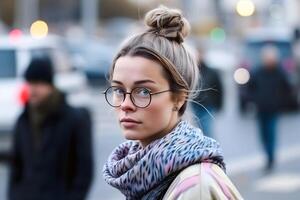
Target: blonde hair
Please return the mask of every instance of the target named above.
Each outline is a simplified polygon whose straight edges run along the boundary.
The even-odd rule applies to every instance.
[[[126,55],[133,56],[139,56],[159,62],[164,67],[164,75],[168,81],[171,89],[174,93],[186,94],[186,101],[179,111],[179,115],[183,115],[186,109],[188,99],[192,97],[197,86],[199,73],[196,60],[194,56],[183,43],[190,30],[190,26],[187,20],[182,15],[180,11],[176,9],[172,9],[162,6],[159,7],[148,12],[145,17],[145,22],[148,28],[145,32],[136,35],[126,40],[121,47],[114,60],[113,63],[110,75],[110,80],[112,77],[116,61],[119,58]]]

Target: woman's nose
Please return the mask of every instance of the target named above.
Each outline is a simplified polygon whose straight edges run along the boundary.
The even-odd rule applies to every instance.
[[[121,105],[121,109],[124,110],[132,110],[136,109],[136,107],[132,101],[130,97],[130,94],[127,94],[126,93],[125,98]]]

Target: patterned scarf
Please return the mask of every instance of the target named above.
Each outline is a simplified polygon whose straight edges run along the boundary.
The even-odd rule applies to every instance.
[[[181,121],[174,129],[173,131],[162,138],[155,140],[144,148],[136,141],[128,141],[121,144],[113,151],[103,169],[103,175],[106,182],[112,186],[118,189],[125,195],[127,200],[148,199],[159,199],[166,191],[168,187],[175,178],[178,173],[190,165],[202,162],[209,162],[217,164],[223,169],[225,170],[225,165],[223,161],[223,157],[218,143],[213,139],[203,136],[201,130],[192,126],[187,121]]]

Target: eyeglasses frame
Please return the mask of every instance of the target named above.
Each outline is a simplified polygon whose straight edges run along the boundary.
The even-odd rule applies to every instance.
[[[126,99],[126,95],[129,94],[131,102],[133,103],[133,105],[139,108],[145,108],[149,106],[151,104],[152,100],[152,95],[155,95],[167,92],[171,92],[173,91],[169,89],[167,90],[160,91],[158,92],[152,93],[151,90],[148,89],[144,87],[136,87],[131,90],[131,92],[124,92],[123,97],[122,103],[121,104],[117,106],[115,106],[109,103],[108,99],[107,98],[107,91],[112,88],[116,88],[118,86],[112,86],[108,87],[104,92],[102,92],[105,96],[105,98],[108,104],[113,107],[121,107],[121,105],[125,100]],[[137,89],[139,88],[142,88],[147,90],[148,91],[149,91],[150,98],[149,103],[145,106],[140,106],[136,105],[134,99],[132,95],[132,92]]]

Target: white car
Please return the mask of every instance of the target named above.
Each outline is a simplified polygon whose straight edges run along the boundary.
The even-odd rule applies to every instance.
[[[43,39],[34,39],[29,36],[14,37],[4,36],[0,36],[0,133],[3,132],[11,131],[16,120],[23,108],[27,95],[26,86],[23,77],[24,72],[33,56],[37,56],[40,54],[50,56],[55,66],[55,85],[68,94],[68,99],[72,104],[76,104],[78,105],[86,103],[88,98],[85,92],[87,84],[86,78],[83,74],[72,69],[68,62],[67,57],[61,47],[62,41],[59,37],[53,36],[48,36]]]

